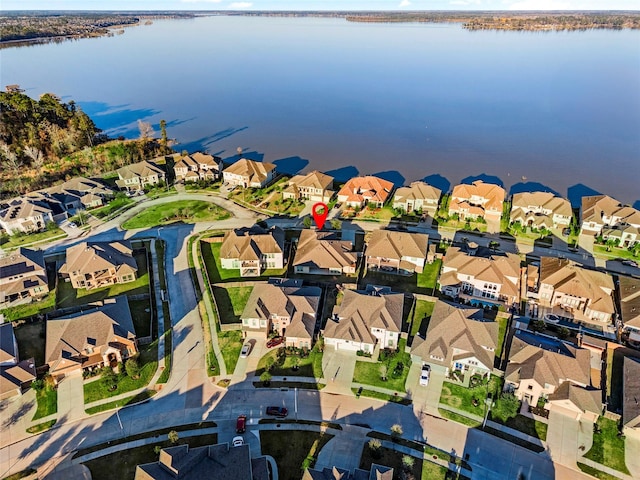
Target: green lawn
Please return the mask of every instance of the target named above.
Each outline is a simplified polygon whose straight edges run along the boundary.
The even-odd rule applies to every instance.
[[[236,323],[240,323],[240,317],[246,305],[248,299],[253,289],[253,285],[246,287],[213,287],[213,292],[219,312],[220,320],[222,324]]]
[[[146,386],[151,380],[157,369],[157,353],[158,341],[156,340],[142,350],[137,360],[140,367],[140,377],[135,379],[120,373],[117,390],[111,391],[99,380],[84,384],[84,399],[85,403],[89,403],[106,398],[116,396]]]
[[[399,343],[399,350],[396,354],[376,363],[357,361],[354,373],[353,382],[370,385],[397,391],[404,392],[406,379],[411,365],[411,358],[409,353],[403,352],[406,344],[406,339],[401,339]],[[381,367],[383,364],[387,366],[387,381],[381,380]],[[404,366],[400,374],[394,374],[397,364],[401,362]]]
[[[272,456],[275,460],[278,467],[279,480],[299,480],[305,467],[313,467],[318,454],[322,448],[334,435],[319,432],[292,430],[274,431],[260,430],[260,437],[261,449],[263,454]]]
[[[499,328],[498,333],[498,341],[497,346],[495,352],[495,357],[500,358],[502,354],[506,332],[508,322],[508,318],[500,316],[495,319],[498,323]]]
[[[85,409],[86,413],[90,415],[124,406],[141,402],[153,396],[157,393],[155,390],[145,390],[139,394],[115,401],[103,404]]]
[[[10,236],[4,235],[0,236],[0,246],[6,250],[34,243],[38,243],[67,237],[67,235],[63,230],[56,226],[56,227],[42,232],[26,234],[17,234]]]
[[[593,433],[593,444],[591,448],[585,455],[585,457],[599,463],[629,475],[625,462],[625,450],[624,439],[618,436],[618,423],[604,417],[599,417],[597,424],[602,433]]]
[[[230,331],[222,331],[218,332],[218,342],[225,364],[228,375],[232,375],[239,357],[243,342],[241,330],[232,330]]]
[[[314,377],[318,379],[323,378],[322,365],[322,357],[323,353],[315,346],[309,353],[307,357],[302,358],[297,355],[289,355],[281,357],[281,361],[278,360],[278,348],[274,348],[261,358],[257,365],[256,376],[261,375],[266,368],[268,358],[275,360],[270,372],[273,376],[291,376]],[[298,370],[292,370],[296,360],[298,361]]]
[[[619,478],[591,467],[583,463],[577,462],[579,469],[583,472],[596,478],[600,480],[617,480]]]
[[[401,473],[403,469],[402,460],[403,454],[394,450],[383,447],[381,447],[376,451],[371,450],[367,442],[362,448],[360,460],[359,468],[369,471],[373,463],[394,468],[394,479],[398,479],[402,478]],[[423,464],[423,459],[414,457],[414,464],[411,470],[414,479],[418,479],[422,478]],[[431,477],[426,477],[430,480],[445,479],[446,468],[443,473],[437,469],[430,470],[435,471],[436,476]],[[437,476],[441,472],[443,476]]]
[[[377,271],[368,271],[362,280],[363,285],[372,284],[390,286],[394,291],[432,294],[433,290],[436,285],[441,264],[441,260],[437,260],[430,264],[426,264],[422,273],[407,276],[381,272]]]
[[[79,289],[75,289],[70,282],[66,282],[60,278],[58,285],[57,304],[59,308],[82,305],[107,298],[111,298],[123,294],[130,295],[149,294],[149,289],[150,279],[147,264],[146,253],[138,253],[134,255],[138,268],[137,277],[135,281],[131,282],[116,284],[100,288],[92,289],[88,290],[83,288]]]
[[[509,418],[506,422],[499,422],[498,419],[491,417],[491,420],[504,424],[506,426],[514,429],[538,439],[545,441],[547,436],[548,425],[546,423],[540,422],[526,416],[518,414],[516,417]]]
[[[26,429],[27,433],[35,434],[38,433],[42,432],[51,428],[54,426],[57,420],[55,419],[35,425]]]
[[[168,382],[170,376],[171,368],[172,346],[172,331],[170,330],[165,333],[164,348],[164,369],[158,379],[157,384],[164,384]]]
[[[454,412],[449,411],[445,409],[439,408],[438,410],[440,415],[444,418],[457,422],[472,428],[480,427],[482,423],[474,419],[472,419]]]
[[[442,260],[437,259],[431,264],[427,264],[425,265],[422,273],[418,274],[417,279],[417,284],[419,288],[423,288],[432,289],[436,286],[439,273],[441,268]]]
[[[231,217],[231,213],[224,209],[214,204],[205,201],[189,200],[181,200],[147,208],[123,224],[121,228],[128,229],[147,228],[179,222],[185,223],[208,222],[223,220]]]
[[[488,392],[492,392],[495,399],[500,389],[500,379],[492,374],[488,384],[466,388],[460,385],[445,381],[441,392],[440,403],[480,416],[484,416],[486,407],[484,402]],[[478,402],[478,406],[473,405],[474,397]]]
[[[423,300],[416,300],[410,336],[415,336],[419,332],[424,335],[427,330],[429,320],[435,306],[435,302],[430,302]]]
[[[597,245],[597,244],[593,246],[594,255],[598,256],[614,258],[622,258],[634,260],[638,262],[640,261],[640,256],[634,256],[632,251],[624,248],[612,247],[611,251],[607,251],[607,246],[603,245]]]
[[[41,313],[46,313],[55,309],[56,290],[53,290],[39,300],[29,303],[3,309],[0,311],[5,317],[5,321],[13,321],[34,316]]]
[[[134,203],[134,200],[128,197],[123,193],[119,193],[113,200],[106,205],[89,211],[89,213],[98,218],[103,218],[107,217],[116,211],[120,209],[128,206]]]
[[[36,420],[47,416],[57,412],[57,390],[51,386],[45,385],[45,387],[39,390],[36,390],[36,394],[37,408],[32,420]]]
[[[357,395],[359,391],[361,396],[378,399],[393,403],[398,403],[404,405],[410,405],[412,402],[412,400],[398,395],[392,395],[380,392],[374,390],[364,389],[361,391],[357,388],[352,388],[352,392]]]

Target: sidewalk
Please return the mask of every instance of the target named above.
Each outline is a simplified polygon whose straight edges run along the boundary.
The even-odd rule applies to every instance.
[[[155,302],[155,308],[157,315],[158,331],[158,367],[150,383],[152,385],[156,383],[164,367],[164,354],[165,346],[164,348],[165,339],[163,334],[164,330],[164,313],[163,309],[161,291],[159,271],[159,264],[156,249],[157,238],[150,241],[150,247],[153,269],[153,278]],[[169,334],[173,334],[172,328]]]

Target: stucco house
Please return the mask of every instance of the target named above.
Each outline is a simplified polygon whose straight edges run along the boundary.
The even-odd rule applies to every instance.
[[[630,206],[621,204],[619,201],[606,195],[596,195],[582,197],[581,212],[581,233],[593,235],[599,235],[603,233],[603,230],[618,229],[623,230],[629,227],[640,228],[640,211]]]
[[[249,276],[258,276],[266,269],[284,269],[284,242],[285,238],[283,230],[278,227],[266,230],[256,226],[249,229],[238,229],[227,232],[224,237],[221,247],[220,254],[221,265],[223,269],[239,270],[242,277]]]
[[[396,190],[393,201],[393,208],[402,210],[408,213],[419,211],[423,213],[427,213],[433,217],[438,208],[439,202],[442,194],[441,190],[426,183],[421,181],[411,182],[409,187],[402,187]]]
[[[24,196],[7,201],[6,203],[0,202],[0,226],[9,236],[19,232],[24,233],[32,233],[44,230],[49,222],[54,222],[55,211],[50,204],[41,200],[31,198]]]
[[[460,219],[474,219],[479,217],[488,220],[499,221],[501,217],[506,193],[504,189],[498,185],[485,183],[481,180],[477,180],[470,184],[460,184],[455,186],[451,195],[449,207],[449,215],[457,214]]]
[[[421,273],[427,260],[428,235],[424,234],[393,231],[387,230],[374,230],[367,243],[366,252],[366,259],[367,269],[411,275],[415,272]]]
[[[351,241],[341,240],[340,233],[330,232],[320,232],[305,228],[300,235],[293,263],[295,273],[300,274],[329,275],[355,274],[359,253],[355,252]]]
[[[146,187],[155,185],[166,180],[165,172],[157,165],[150,161],[144,161],[137,163],[128,165],[118,169],[117,172],[119,178],[115,183],[121,190],[134,191],[142,190]]]
[[[521,261],[519,256],[511,253],[499,253],[471,244],[466,248],[452,247],[448,248],[446,255],[443,259],[442,274],[440,278],[440,291],[444,294],[454,298],[461,298],[474,304],[491,306],[496,305],[510,306],[517,303],[520,297],[520,282],[521,274],[520,265]]]
[[[301,348],[311,348],[313,343],[317,312],[322,291],[319,287],[303,287],[301,280],[289,279],[274,279],[266,283],[259,283],[254,286],[241,316],[243,334],[265,338],[269,333],[274,332],[286,338],[286,346]]]
[[[404,295],[397,293],[387,293],[375,288],[369,291],[361,291],[345,290],[343,295],[342,302],[338,310],[327,322],[323,333],[325,345],[332,346],[337,350],[352,351],[361,351],[373,354],[376,346],[382,348],[397,349],[399,344],[402,322]]]
[[[33,250],[21,247],[10,253],[4,257],[0,258],[0,306],[8,306],[11,302],[22,301],[28,298],[33,299],[39,299],[49,292],[46,269],[43,252],[39,250]]]
[[[177,156],[174,165],[174,169],[176,180],[182,180],[186,182],[205,180],[215,180],[220,178],[222,170],[222,158],[200,152],[197,152],[190,155]]]
[[[18,347],[14,331],[13,326],[10,322],[2,323],[3,319],[0,314],[0,400],[4,400],[21,394],[30,384],[36,378],[35,363],[33,358],[22,361],[19,360]]]
[[[377,207],[382,207],[388,200],[394,188],[393,183],[374,176],[364,176],[360,177],[355,177],[347,181],[343,187],[338,191],[338,201],[345,204],[347,207],[356,208],[362,208],[368,205],[373,205]]]
[[[88,290],[115,284],[136,281],[138,267],[135,259],[132,254],[133,250],[129,241],[122,240],[114,242],[82,242],[67,249],[66,256],[66,262],[60,267],[59,272],[62,277],[71,282],[74,288],[83,288]]]
[[[412,361],[430,365],[433,371],[443,372],[450,380],[468,386],[471,377],[475,375],[488,376],[493,369],[495,354],[498,342],[498,323],[484,319],[483,310],[450,304],[440,300],[436,302],[425,338],[415,337],[411,349]]]
[[[512,196],[512,204],[510,216],[510,223],[519,223],[523,226],[539,229],[544,228],[549,229],[566,227],[570,225],[573,213],[570,202],[549,192],[524,192],[515,194]]]
[[[334,194],[333,187],[334,178],[318,171],[313,171],[306,174],[293,176],[288,182],[287,187],[283,190],[282,195],[284,199],[307,200],[318,202],[329,202],[331,198]]]
[[[274,164],[265,162],[259,162],[243,158],[234,163],[223,170],[223,180],[231,186],[239,186],[243,188],[251,187],[252,188],[262,188],[268,185],[273,179],[276,173]]]
[[[118,362],[124,362],[129,358],[136,355],[138,351],[136,335],[127,298],[124,294],[116,298],[106,299],[101,304],[64,317],[47,319],[45,361],[49,366],[49,372],[56,382],[69,375],[80,374],[84,370],[108,366],[115,367]]]

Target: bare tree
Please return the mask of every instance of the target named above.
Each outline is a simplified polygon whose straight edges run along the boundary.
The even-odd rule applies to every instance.
[[[140,139],[147,140],[154,137],[155,133],[153,128],[149,122],[143,122],[142,120],[138,120],[138,126],[140,133]]]
[[[30,146],[25,148],[24,152],[32,161],[32,165],[35,169],[40,170],[44,164],[45,158],[41,150],[40,150],[35,147]]]

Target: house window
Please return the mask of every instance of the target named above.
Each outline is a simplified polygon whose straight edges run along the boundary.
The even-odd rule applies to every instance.
[[[528,390],[532,390],[533,389],[533,385],[528,385]]]

